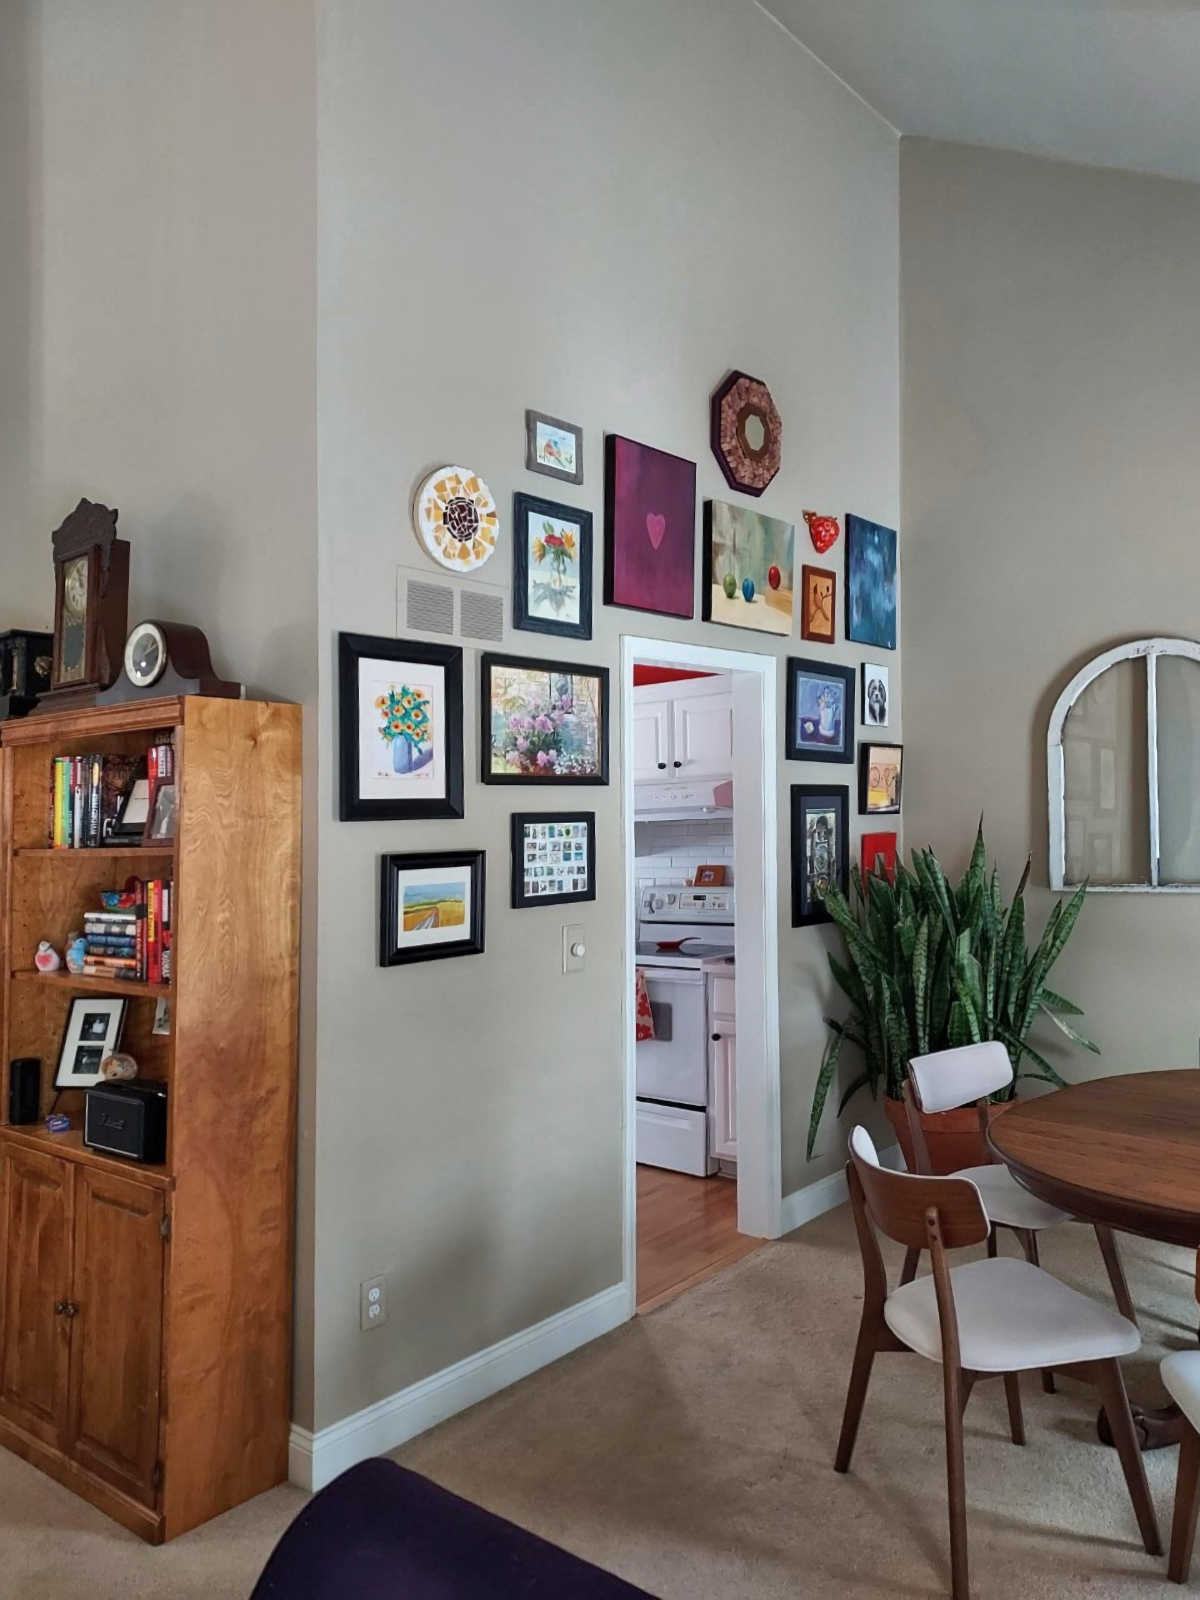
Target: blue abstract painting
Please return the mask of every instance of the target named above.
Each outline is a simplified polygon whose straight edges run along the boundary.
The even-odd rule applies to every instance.
[[[848,513],[845,520],[847,542],[846,575],[847,638],[852,641],[895,650],[897,640],[897,531]]]

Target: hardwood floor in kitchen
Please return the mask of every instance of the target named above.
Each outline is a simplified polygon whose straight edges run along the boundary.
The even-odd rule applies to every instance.
[[[637,1165],[637,1309],[640,1314],[649,1311],[756,1250],[764,1241],[737,1232],[737,1182],[717,1176],[705,1179],[649,1166]]]

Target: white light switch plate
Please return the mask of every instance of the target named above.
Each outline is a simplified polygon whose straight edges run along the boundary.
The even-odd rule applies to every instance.
[[[584,971],[587,952],[585,930],[581,924],[563,925],[562,932],[562,969],[565,974]]]

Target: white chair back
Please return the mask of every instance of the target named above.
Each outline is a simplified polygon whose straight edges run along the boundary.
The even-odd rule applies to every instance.
[[[1012,1082],[1013,1070],[1006,1048],[999,1041],[988,1041],[911,1058],[910,1072],[920,1108],[931,1113],[954,1109],[972,1103],[1005,1087]]]

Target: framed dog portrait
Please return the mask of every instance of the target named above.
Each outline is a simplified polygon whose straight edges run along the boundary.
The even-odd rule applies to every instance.
[[[890,706],[890,674],[888,666],[875,662],[864,661],[861,666],[862,722],[865,727],[885,727],[889,726]]]

